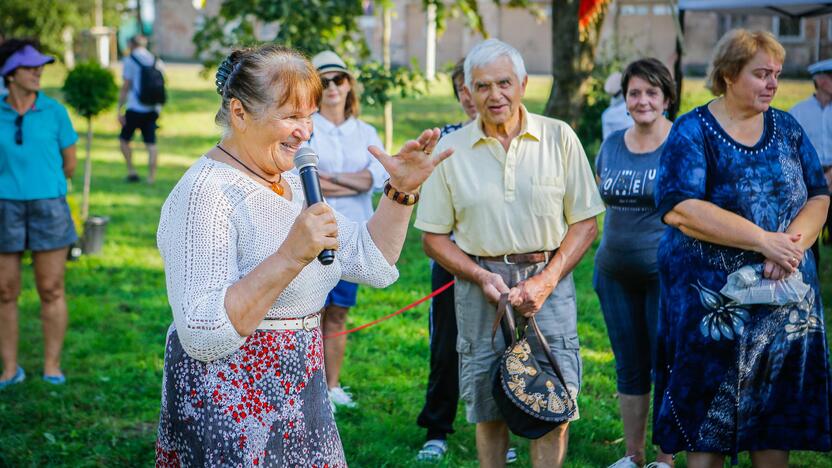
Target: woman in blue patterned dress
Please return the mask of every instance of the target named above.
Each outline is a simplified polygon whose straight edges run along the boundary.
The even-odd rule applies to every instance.
[[[661,159],[655,200],[667,228],[658,249],[661,290],[654,410],[654,441],[667,453],[687,451],[689,467],[723,467],[724,456],[750,450],[753,466],[787,466],[789,450],[828,450],[832,449],[830,375],[820,293],[814,258],[809,250],[824,223],[829,197],[818,157],[801,127],[789,114],[770,107],[786,52],[770,33],[735,30],[725,35],[716,48],[707,86],[719,97],[676,120]],[[799,271],[810,289],[802,301],[784,306],[761,304],[743,306],[720,294],[728,275],[746,265],[764,264],[764,277],[779,280]]]

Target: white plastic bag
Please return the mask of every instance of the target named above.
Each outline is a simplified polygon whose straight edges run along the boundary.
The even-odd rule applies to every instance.
[[[748,265],[728,275],[726,285],[721,289],[720,293],[740,304],[761,304],[784,305],[802,302],[810,287],[803,280],[802,275],[799,270],[782,280],[770,280],[763,277],[764,264]]]

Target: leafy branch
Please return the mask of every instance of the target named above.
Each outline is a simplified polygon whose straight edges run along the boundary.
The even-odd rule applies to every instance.
[[[381,63],[375,62],[367,62],[358,66],[358,78],[363,87],[361,95],[362,103],[371,106],[381,106],[390,101],[396,95],[402,98],[419,97],[427,91],[427,82],[414,63],[409,67],[393,67],[389,70],[385,69]]]

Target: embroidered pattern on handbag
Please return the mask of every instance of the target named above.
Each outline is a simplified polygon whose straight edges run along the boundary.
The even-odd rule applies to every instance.
[[[531,351],[527,340],[523,339],[515,343],[507,352],[502,378],[506,393],[512,396],[520,409],[541,419],[553,421],[561,421],[570,417],[575,411],[574,402],[569,396],[564,387],[545,374],[541,374],[538,363],[534,359],[530,359]],[[536,381],[538,376],[545,377],[544,386]],[[527,386],[535,388],[527,391]]]

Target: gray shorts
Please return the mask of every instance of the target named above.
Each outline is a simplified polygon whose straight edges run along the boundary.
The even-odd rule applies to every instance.
[[[495,349],[502,351],[505,347],[502,335],[498,329],[492,348],[492,328],[496,315],[496,306],[489,303],[478,285],[457,278],[455,285],[455,304],[458,329],[457,350],[459,354],[459,373],[461,397],[465,403],[467,420],[472,423],[501,420],[501,415],[492,397],[490,371],[497,359]],[[572,396],[577,398],[581,381],[581,364],[577,331],[577,312],[575,286],[570,273],[558,285],[535,316],[543,334],[549,342],[550,348],[562,372]],[[521,281],[538,273],[545,267],[545,263],[531,264],[511,264],[479,260],[478,264],[487,270],[501,275],[508,286],[512,287]],[[533,334],[529,338],[532,349],[538,349],[534,354],[542,366],[550,367]],[[577,410],[571,421],[580,418]]]
[[[0,199],[0,252],[5,253],[22,252],[26,250],[37,251],[47,251],[66,247],[72,244],[78,239],[65,197],[34,200],[14,200]]]

